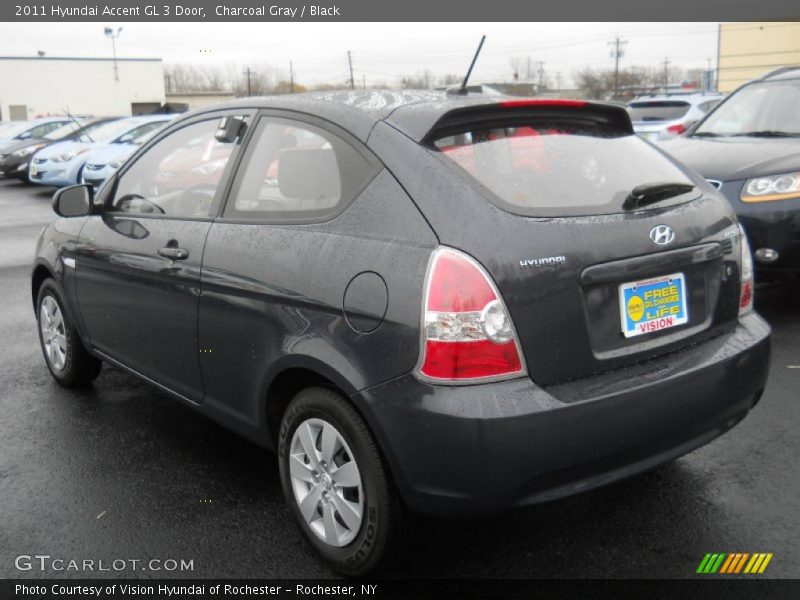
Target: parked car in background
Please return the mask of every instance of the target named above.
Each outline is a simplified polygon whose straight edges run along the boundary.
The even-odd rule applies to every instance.
[[[154,115],[152,116],[129,117],[107,123],[88,134],[84,134],[77,140],[56,143],[38,151],[33,155],[29,170],[29,181],[36,184],[61,187],[78,183],[89,152],[117,144],[126,144],[134,139],[158,128],[176,117],[172,115]]]
[[[0,152],[4,152],[9,147],[14,145],[20,141],[25,141],[31,139],[41,138],[56,129],[74,122],[75,119],[71,117],[47,117],[29,121],[18,123],[10,124],[8,128],[0,132]]]
[[[664,144],[663,149],[705,177],[722,192],[734,208],[750,239],[754,252],[756,268],[763,280],[788,276],[793,278],[800,275],[800,67],[781,69],[742,86],[685,135]]]
[[[674,94],[647,96],[641,96],[628,104],[628,109],[635,132],[646,140],[653,142],[661,142],[682,134],[702,118],[724,98],[724,94],[708,93],[695,93],[693,94]]]
[[[398,546],[407,510],[449,516],[487,513],[557,499],[644,472],[706,444],[739,423],[761,398],[769,368],[770,328],[753,310],[751,254],[729,203],[701,177],[634,135],[625,108],[587,101],[453,96],[430,92],[346,92],[245,99],[188,114],[153,137],[94,195],[90,184],[61,189],[52,198],[58,219],[40,234],[30,287],[44,361],[59,385],[85,386],[100,374],[102,361],[135,375],[278,454],[279,475],[290,513],[315,551],[342,573],[363,574],[375,568]],[[165,187],[166,181],[192,181],[191,186]]]
[[[119,169],[124,162],[144,143],[156,134],[161,128],[157,128],[138,136],[123,144],[111,144],[88,153],[85,166],[82,172],[81,183],[86,183],[98,188],[115,172]]]
[[[32,138],[22,140],[0,152],[0,177],[17,177],[24,181],[29,181],[29,165],[33,154],[44,147],[63,141],[79,139],[82,135],[89,135],[99,127],[108,122],[118,119],[118,117],[106,117],[102,118],[88,118],[80,121],[76,120],[50,132],[42,137]]]

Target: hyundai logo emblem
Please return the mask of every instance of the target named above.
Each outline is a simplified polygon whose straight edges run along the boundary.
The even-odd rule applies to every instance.
[[[675,238],[675,233],[672,228],[666,225],[657,225],[651,229],[649,235],[651,240],[658,245],[667,245],[673,242]]]

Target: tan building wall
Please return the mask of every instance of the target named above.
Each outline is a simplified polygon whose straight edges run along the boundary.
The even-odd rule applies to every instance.
[[[730,92],[746,82],[783,66],[792,65],[800,65],[800,22],[742,22],[740,23],[725,23],[720,26],[718,87],[721,92]]]

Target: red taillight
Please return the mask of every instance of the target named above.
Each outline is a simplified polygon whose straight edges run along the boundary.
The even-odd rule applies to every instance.
[[[747,237],[740,223],[739,225],[741,256],[741,279],[739,310],[740,315],[752,309],[753,303],[754,282],[752,254]]]
[[[499,293],[486,272],[469,256],[450,248],[439,248],[432,257],[426,284],[426,292],[423,310],[423,351],[419,371],[423,378],[444,383],[469,383],[515,377],[525,374],[525,370],[519,345],[510,317]]]
[[[503,101],[499,102],[499,107],[504,108],[544,107],[559,107],[582,108],[587,105],[587,101],[567,99],[537,99],[526,99]]]
[[[678,124],[672,125],[667,127],[667,131],[672,134],[677,135],[681,135],[686,131],[686,127],[682,124]]]

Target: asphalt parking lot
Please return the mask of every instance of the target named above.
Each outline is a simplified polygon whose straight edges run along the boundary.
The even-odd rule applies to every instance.
[[[40,353],[29,291],[29,265],[38,231],[53,218],[49,203],[51,190],[0,180],[0,480],[0,577],[86,577],[86,573],[16,570],[15,556],[42,554],[69,560],[160,559],[193,560],[193,572],[122,571],[95,575],[214,577],[335,577],[306,546],[284,506],[274,457],[126,374],[107,367],[91,389],[78,392],[60,388],[51,380]],[[725,436],[666,467],[601,490],[490,519],[444,522],[421,520],[414,525],[407,552],[388,570],[388,576],[429,578],[582,577],[691,577],[706,552],[774,552],[766,577],[800,577],[800,317],[799,287],[775,286],[758,291],[757,308],[774,327],[772,374],[764,397],[749,417]]]

